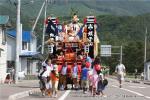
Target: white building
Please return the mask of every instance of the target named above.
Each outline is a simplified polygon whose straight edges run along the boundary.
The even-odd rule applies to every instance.
[[[36,49],[37,49],[37,41],[36,36],[34,36],[29,32],[31,31],[22,31],[22,43],[20,43],[21,45],[20,60],[21,63],[20,64],[19,72],[23,72],[24,71],[26,75],[36,75],[38,70],[38,59],[39,61],[38,56],[39,54]],[[14,30],[10,30],[12,31],[7,31],[7,58],[8,68],[12,68],[10,67],[14,66],[15,59],[16,49],[16,31]]]
[[[7,70],[7,47],[6,36],[5,32],[8,27],[9,27],[8,23],[9,19],[9,16],[0,16],[0,83],[3,83],[7,74],[6,72]]]
[[[5,80],[6,76],[12,68],[15,69],[16,47],[16,31],[14,30],[8,31],[8,29],[6,28],[10,27],[9,22],[8,24],[9,16],[0,16],[0,83],[3,83]],[[37,40],[36,36],[33,35],[29,32],[31,31],[22,31],[22,39],[20,41],[20,51],[16,51],[19,52],[20,52],[20,65],[19,72],[24,72],[26,76],[27,75],[36,75],[38,70],[38,62],[41,56],[40,55],[37,51]]]

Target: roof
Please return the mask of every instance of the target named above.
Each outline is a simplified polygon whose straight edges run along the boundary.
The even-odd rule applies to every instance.
[[[37,60],[42,60],[43,58],[42,54],[40,54],[40,52],[27,51],[23,52],[20,54],[20,57],[30,57]]]
[[[9,16],[0,15],[0,25],[4,25],[8,23],[9,19]]]
[[[27,51],[26,52],[22,52],[20,55],[21,57],[25,57],[32,56],[39,54],[39,52]]]
[[[26,42],[30,42],[30,41],[32,37],[31,32],[29,31],[22,31],[22,41]],[[10,31],[5,32],[8,34],[8,35],[13,37],[16,38],[16,31],[14,30]]]

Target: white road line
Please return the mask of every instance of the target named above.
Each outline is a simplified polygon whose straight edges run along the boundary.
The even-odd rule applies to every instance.
[[[69,94],[71,91],[72,90],[68,90],[57,100],[65,100],[65,99]]]
[[[150,99],[150,97],[149,96],[145,96],[145,98]]]
[[[118,88],[118,86],[114,85],[112,85],[113,87]]]
[[[136,89],[140,88],[138,89],[143,89],[147,87],[137,86],[128,86],[132,88],[138,88]]]
[[[144,98],[144,95],[140,93],[130,90],[123,88],[121,88],[121,89],[135,94],[139,96],[143,96]]]
[[[122,88],[119,89],[124,90],[130,92],[139,96],[146,97],[144,98],[150,99],[150,97],[148,96],[146,96],[142,94],[128,89]],[[113,87],[118,88],[118,86],[114,85],[112,85]]]

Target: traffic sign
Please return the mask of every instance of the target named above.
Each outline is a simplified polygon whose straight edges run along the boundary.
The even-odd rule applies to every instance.
[[[106,57],[111,56],[111,50],[112,46],[110,45],[101,45],[101,55],[102,57]]]

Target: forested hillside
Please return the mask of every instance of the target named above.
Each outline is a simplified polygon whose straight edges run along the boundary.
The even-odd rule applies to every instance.
[[[132,16],[141,14],[148,13],[150,12],[150,0],[47,0],[49,1],[48,6],[48,14],[53,14],[57,16],[69,16],[70,14],[71,9],[75,9],[78,13],[81,16],[85,16],[89,14],[100,15],[106,14],[117,15],[121,16],[124,15],[128,15]],[[20,0],[22,1],[21,5],[22,3],[21,9],[22,7],[22,14],[31,18],[33,18],[38,15],[37,14],[44,0]],[[0,0],[0,10],[1,14],[9,14],[13,15],[16,11],[15,10],[15,4],[17,0]]]

